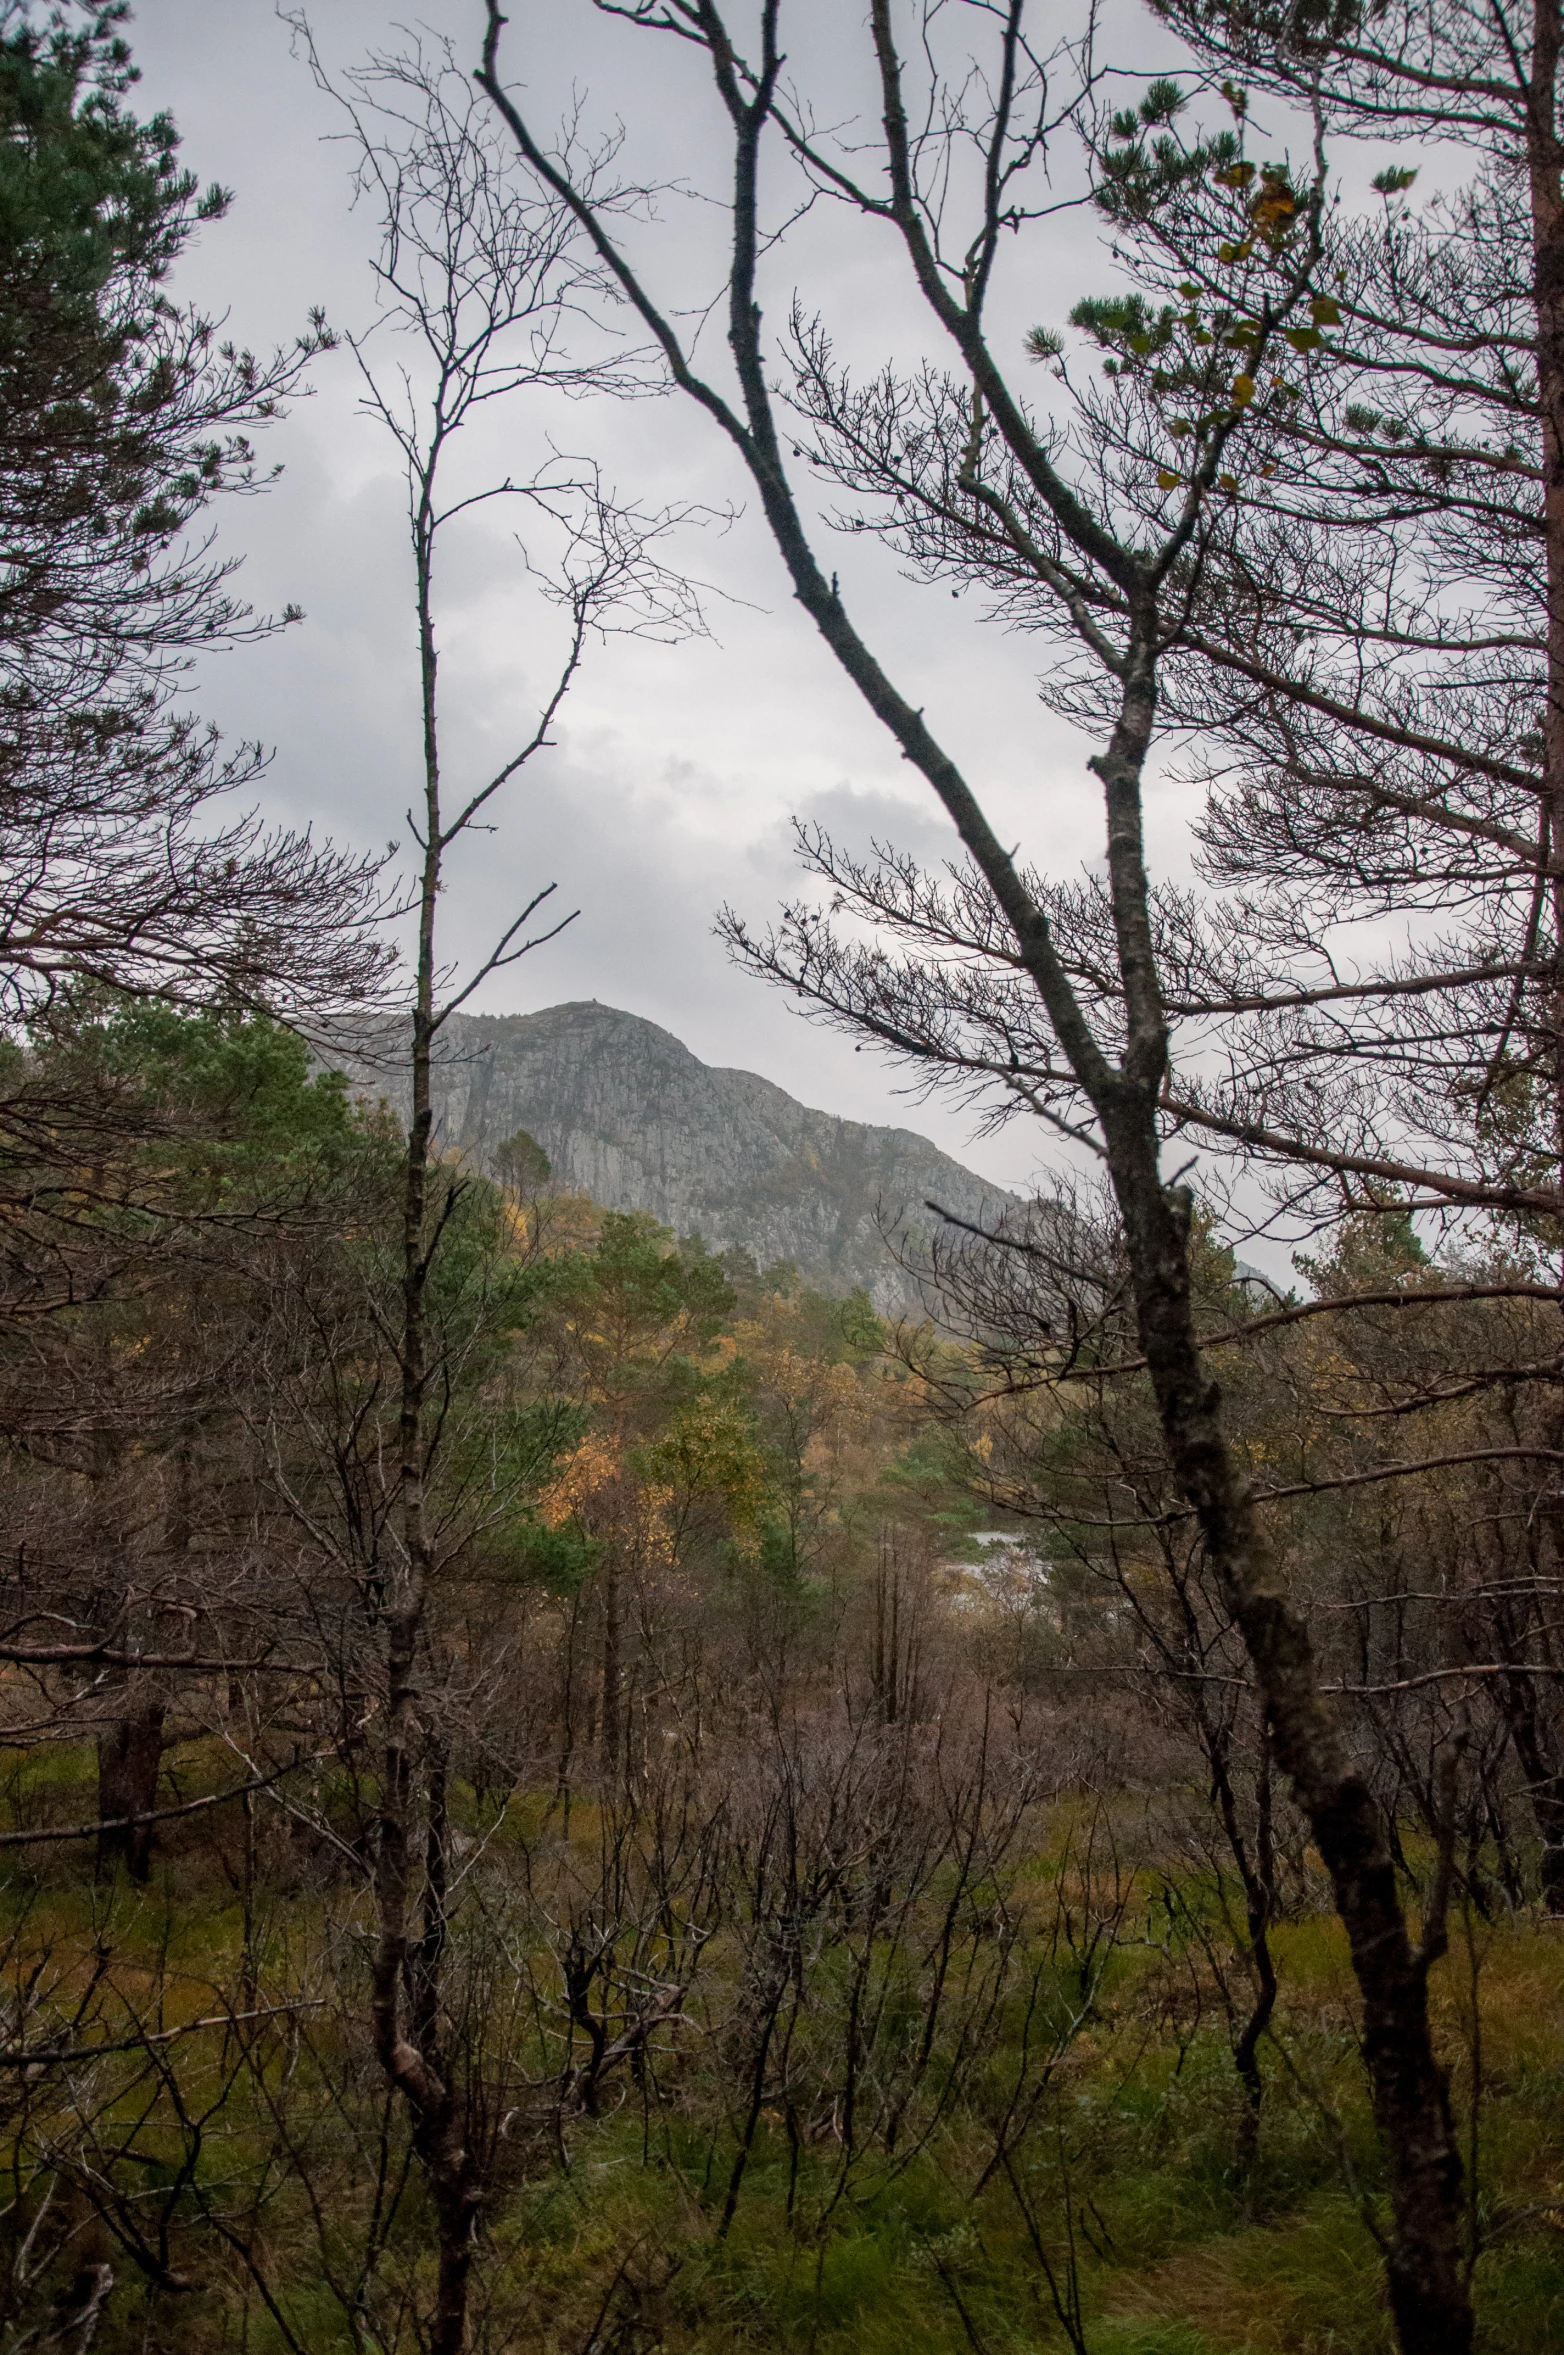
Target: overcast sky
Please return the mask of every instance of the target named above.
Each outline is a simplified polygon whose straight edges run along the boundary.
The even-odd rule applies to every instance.
[[[729,529],[687,533],[679,553],[711,584],[712,640],[667,649],[620,641],[594,654],[547,753],[511,792],[495,835],[478,839],[459,860],[443,915],[452,946],[475,949],[542,882],[582,914],[563,938],[488,986],[479,1006],[504,1013],[593,997],[663,1023],[706,1061],[758,1070],[813,1106],[917,1127],[996,1181],[1025,1187],[1046,1167],[1052,1148],[1020,1124],[976,1142],[971,1114],[898,1096],[898,1074],[795,1016],[787,1000],[731,968],[710,929],[723,900],[763,921],[793,885],[788,818],[819,819],[860,848],[878,836],[937,860],[955,839],[798,611],[751,502]],[[402,484],[389,443],[358,413],[351,360],[339,352],[267,444],[286,472],[277,490],[231,514],[224,529],[247,554],[244,588],[260,607],[296,600],[308,618],[270,645],[217,658],[199,682],[200,704],[225,728],[276,747],[265,796],[275,814],[365,847],[388,841],[415,791],[419,755]],[[290,337],[314,302],[349,329],[372,318],[372,215],[352,212],[340,126],[267,0],[139,0],[132,32],[144,107],[173,110],[191,168],[234,189],[230,218],[205,233],[180,282],[253,345]],[[971,602],[903,584],[876,551],[837,541],[844,591],[889,667],[914,689],[1013,839],[1056,873],[1095,857],[1101,819],[1079,741],[1041,709],[1034,684],[1041,648],[982,626]],[[509,70],[550,120],[576,86],[597,123],[627,122],[629,164],[649,177],[720,186],[718,130],[690,48],[603,22],[585,0],[514,0]],[[503,525],[485,516],[473,524],[448,575],[441,631],[453,782],[477,775],[529,722],[554,653]],[[596,455],[625,494],[743,507],[746,488],[713,428],[687,404],[670,399],[509,416],[479,463],[525,467],[549,427]],[[912,351],[919,329],[884,243],[822,210],[791,240],[766,289],[769,314],[780,316],[797,281],[860,363]],[[1020,296],[1032,319],[1060,322],[1079,293],[1106,280],[1088,219],[1067,212],[1042,238],[1048,273]],[[710,297],[717,213],[693,198],[666,200],[655,252],[672,300]],[[399,40],[413,13],[369,0],[317,0],[310,17],[327,64],[339,69]],[[852,0],[800,0],[801,36],[832,57],[857,22]],[[417,17],[475,59],[482,12],[474,0],[430,0]],[[1170,788],[1152,820],[1163,870],[1182,870],[1182,799]],[[1149,69],[1161,36],[1137,13],[1126,53]]]

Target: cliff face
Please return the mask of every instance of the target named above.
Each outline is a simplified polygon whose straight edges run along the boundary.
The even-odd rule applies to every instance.
[[[610,1209],[644,1209],[680,1234],[697,1232],[714,1248],[742,1245],[762,1266],[789,1259],[812,1288],[839,1295],[862,1285],[882,1314],[921,1313],[916,1288],[895,1264],[876,1223],[877,1208],[924,1232],[934,1223],[923,1205],[930,1196],[965,1219],[990,1219],[1013,1205],[1013,1198],[967,1171],[914,1132],[847,1121],[809,1109],[755,1073],[704,1066],[677,1038],[647,1021],[593,1002],[580,1001],[522,1017],[453,1017],[443,1040],[434,1093],[438,1139],[491,1171],[495,1150],[520,1129],[530,1133],[550,1157],[556,1186],[586,1193]],[[367,1090],[397,1098],[397,1087],[365,1069],[354,1075]]]

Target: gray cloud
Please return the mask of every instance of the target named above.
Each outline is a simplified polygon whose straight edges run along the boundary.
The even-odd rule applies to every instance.
[[[755,518],[684,535],[682,560],[710,584],[713,641],[670,649],[617,641],[595,655],[549,752],[510,794],[495,834],[473,844],[453,875],[446,936],[472,954],[540,882],[556,881],[559,906],[582,909],[570,932],[484,992],[486,1011],[526,1010],[572,997],[597,997],[666,1024],[707,1060],[755,1068],[822,1109],[914,1124],[998,1182],[1023,1185],[1053,1148],[1017,1126],[973,1146],[971,1117],[937,1102],[910,1112],[893,1073],[799,1020],[784,1000],[732,972],[710,932],[724,899],[762,921],[794,884],[786,819],[796,811],[862,846],[877,835],[938,860],[954,838],[807,626]],[[319,391],[271,437],[286,478],[226,525],[247,553],[246,587],[259,605],[298,599],[309,618],[273,645],[214,663],[198,683],[202,704],[226,728],[275,745],[267,805],[359,844],[397,832],[416,782],[418,754],[402,488],[385,443],[356,411],[351,365],[340,353],[319,370]],[[192,169],[236,188],[236,209],[193,256],[184,283],[251,341],[291,335],[317,300],[342,324],[366,320],[373,221],[347,209],[347,153],[326,136],[337,127],[265,0],[143,0],[133,32],[146,105],[173,109]],[[1080,743],[1038,706],[1037,646],[979,626],[974,607],[903,583],[877,549],[841,544],[843,585],[893,671],[917,681],[917,692],[1016,840],[1057,872],[1096,856],[1101,818]],[[443,666],[452,780],[479,776],[517,740],[551,671],[552,644],[506,532],[481,519],[465,537],[446,576]],[[686,54],[557,0],[512,11],[546,109],[584,86],[600,122],[625,113],[648,176],[691,172],[708,130]],[[591,449],[620,488],[647,499],[742,504],[746,486],[706,423],[677,402],[553,403],[501,418],[468,455],[476,470],[522,465],[550,432],[563,449]],[[768,300],[777,312],[798,273],[865,364],[917,350],[918,322],[898,307],[897,278],[823,212],[807,222]],[[337,66],[399,41],[396,11],[374,0],[323,0],[311,13],[323,52]],[[721,214],[675,196],[662,206],[679,299],[694,300],[711,286]],[[1068,224],[1055,240],[1056,282],[1016,298],[1055,319],[1098,270],[1090,245]],[[474,52],[480,13],[473,0],[431,0],[421,18]],[[833,0],[810,0],[803,37],[829,45],[840,19]]]

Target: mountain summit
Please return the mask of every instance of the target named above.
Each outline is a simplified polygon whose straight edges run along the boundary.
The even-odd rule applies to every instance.
[[[924,1205],[930,1197],[965,1219],[991,1219],[1014,1205],[1014,1197],[974,1175],[911,1130],[856,1123],[808,1108],[754,1072],[705,1066],[678,1038],[645,1019],[591,1001],[567,1003],[526,1016],[454,1016],[443,1035],[435,1086],[437,1139],[492,1172],[496,1150],[523,1129],[544,1149],[559,1187],[585,1193],[609,1209],[646,1211],[679,1233],[699,1233],[713,1249],[741,1245],[763,1266],[785,1259],[817,1290],[839,1295],[862,1285],[882,1314],[920,1313],[917,1288],[890,1254],[877,1219],[886,1216],[924,1233],[934,1224]],[[368,1086],[385,1087],[366,1067],[356,1074]]]

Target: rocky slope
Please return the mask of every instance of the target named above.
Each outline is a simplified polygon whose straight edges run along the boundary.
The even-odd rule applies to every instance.
[[[588,1194],[608,1208],[645,1210],[681,1234],[699,1233],[712,1248],[741,1245],[763,1266],[789,1259],[809,1285],[835,1295],[863,1285],[882,1314],[919,1313],[917,1291],[888,1250],[877,1217],[900,1218],[910,1230],[928,1230],[930,1196],[965,1219],[990,1219],[1013,1205],[1013,1198],[969,1172],[912,1131],[850,1122],[806,1107],[756,1073],[705,1066],[670,1032],[594,1001],[565,1004],[523,1017],[454,1017],[445,1036],[436,1084],[438,1139],[492,1171],[496,1149],[525,1129],[550,1157],[555,1186]],[[361,1064],[352,1074],[360,1086],[396,1098],[396,1087]]]

